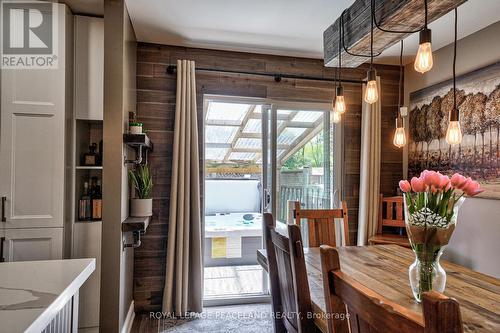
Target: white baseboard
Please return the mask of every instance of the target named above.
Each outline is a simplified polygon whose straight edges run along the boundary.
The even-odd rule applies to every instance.
[[[128,312],[123,325],[122,328],[121,333],[129,333],[131,330],[135,316],[134,307],[134,301],[132,301],[129,308]]]

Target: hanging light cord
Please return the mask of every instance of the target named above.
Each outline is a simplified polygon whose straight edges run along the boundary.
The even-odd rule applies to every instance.
[[[354,56],[361,57],[370,58],[372,63],[374,57],[380,56],[382,52],[379,52],[373,55],[373,26],[380,30],[384,32],[393,33],[415,33],[420,31],[428,27],[428,0],[424,0],[424,26],[418,29],[414,30],[405,31],[401,30],[391,30],[383,28],[376,19],[375,14],[375,0],[371,0],[371,38],[371,50],[370,55],[353,53],[354,52],[349,51],[345,44],[344,14],[346,13],[347,9],[343,11],[340,17],[339,32],[339,38],[342,44],[342,47],[347,54]]]
[[[428,15],[428,11],[427,0],[424,0],[424,18],[425,16],[424,24],[423,26],[417,29],[413,30],[392,30],[384,28],[379,24],[381,23],[377,21],[375,14],[375,10],[376,6],[375,4],[375,0],[372,0],[372,14],[374,18],[374,23],[377,28],[378,29],[384,32],[393,33],[409,34],[419,32],[424,29],[427,28]]]
[[[370,41],[370,56],[371,54],[370,61],[370,69],[372,69],[373,65],[373,57],[374,59],[373,52],[373,39],[374,21],[374,13],[373,15],[374,10],[373,1],[371,3],[372,14],[371,17],[371,22]]]
[[[428,0],[424,0],[424,24],[425,24],[424,28],[428,29]]]
[[[403,44],[403,40],[401,40],[400,45],[401,43],[400,56],[400,69],[399,78],[398,97],[398,107],[400,107],[402,106],[401,102],[402,90],[402,86],[403,68],[403,49],[404,45]],[[398,117],[400,116],[399,109],[398,111]]]
[[[339,25],[339,34],[338,53],[338,69],[339,67],[338,74],[338,78],[339,86],[341,86],[341,79],[342,61],[342,55],[341,48],[343,32],[343,26],[341,25]]]
[[[345,45],[345,34],[344,23],[345,25],[344,18],[344,14],[346,13],[347,9],[345,9],[342,13],[340,17],[340,24],[342,27],[341,31],[339,28],[339,33],[341,32],[342,45],[342,47],[347,54],[354,56],[367,58],[371,58],[372,56],[376,57],[380,55],[383,52],[379,52],[374,55],[370,54],[369,55],[365,54],[360,54],[354,53],[348,50],[348,49]]]
[[[453,101],[454,109],[453,113],[458,112],[456,101],[456,66],[457,46],[457,30],[458,12],[456,7],[454,10],[455,14],[454,29],[454,45],[453,66]],[[457,119],[455,120],[458,120],[458,114],[456,115]]]

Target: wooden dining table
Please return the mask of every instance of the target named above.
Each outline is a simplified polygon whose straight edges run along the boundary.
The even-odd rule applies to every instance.
[[[414,255],[411,250],[397,245],[374,245],[372,246],[358,246],[338,247],[341,270],[357,281],[389,300],[409,309],[422,317],[422,306],[414,300],[410,287],[408,275],[408,267],[414,260]],[[460,305],[464,331],[479,333],[485,332],[500,333],[500,280],[474,271],[456,264],[441,260],[441,264],[447,273],[447,282],[444,294],[457,300]],[[304,248],[305,259],[315,324],[323,332],[327,332],[326,309],[323,286],[319,248]],[[267,271],[267,257],[266,250],[257,250],[257,259],[260,265]]]

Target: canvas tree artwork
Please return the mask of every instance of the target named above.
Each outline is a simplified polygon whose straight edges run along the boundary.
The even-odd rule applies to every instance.
[[[460,112],[460,123],[463,135],[461,144],[454,146],[449,146],[445,139],[448,122],[449,114],[453,107],[453,93],[451,80],[428,87],[410,94],[409,130],[410,142],[408,150],[408,169],[409,177],[418,176],[422,170],[427,169],[435,170],[448,175],[458,172],[479,180],[486,191],[481,196],[500,200],[500,62],[457,77],[456,103]]]

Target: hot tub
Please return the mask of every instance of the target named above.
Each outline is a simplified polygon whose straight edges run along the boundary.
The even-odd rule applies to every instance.
[[[209,215],[205,215],[205,250],[204,259],[206,267],[215,266],[250,265],[256,264],[256,251],[262,248],[262,235],[263,231],[262,218],[262,213],[233,213]],[[212,240],[215,238],[225,238],[228,242],[232,241],[238,245],[235,246],[241,246],[241,255],[236,257],[232,256],[223,258],[216,257],[212,257]]]

